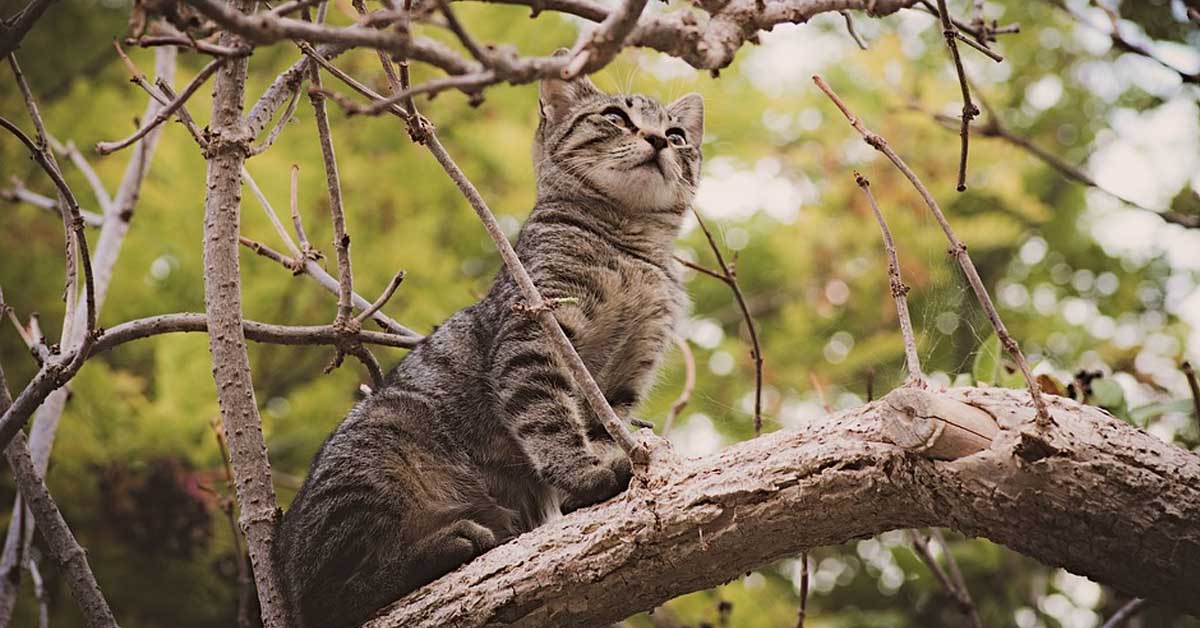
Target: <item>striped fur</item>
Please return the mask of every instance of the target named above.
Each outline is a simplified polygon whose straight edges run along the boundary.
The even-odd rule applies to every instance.
[[[630,464],[583,401],[534,319],[513,309],[524,300],[507,272],[501,271],[485,299],[455,314],[418,346],[389,374],[386,385],[356,406],[316,454],[307,479],[281,523],[272,555],[296,627],[332,628],[357,625],[377,609],[558,513],[606,500],[626,488]],[[698,179],[703,104],[692,94],[665,108],[643,95],[605,96],[584,79],[575,82],[543,82],[534,157],[538,176],[538,200],[518,239],[516,250],[545,297],[575,297],[577,303],[560,306],[554,313],[618,414],[627,417],[647,391],[686,303],[671,248]]]

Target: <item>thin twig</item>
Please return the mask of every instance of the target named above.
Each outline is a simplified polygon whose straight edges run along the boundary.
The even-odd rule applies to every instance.
[[[754,363],[755,375],[754,429],[756,437],[762,431],[762,371],[763,361],[760,344],[754,319],[747,305],[733,266],[727,263],[715,239],[698,211],[693,207],[692,212],[705,236],[710,247],[714,254],[720,269],[720,275],[701,267],[688,264],[688,266],[720,279],[730,288],[733,293],[746,324],[751,343],[750,355]]]
[[[918,530],[907,530],[914,549],[921,560],[926,564],[947,593],[955,600],[960,610],[973,628],[981,628],[981,624],[976,607],[965,585],[962,581],[961,574],[948,576],[939,563],[933,556],[928,547],[928,540]],[[947,558],[947,564],[951,566],[951,574],[957,574],[957,566],[938,530],[934,528],[933,532],[938,538],[944,554]]]
[[[239,236],[239,242],[248,249],[261,256],[276,262],[292,270],[294,274],[299,274],[304,272],[303,263],[295,258],[289,257],[273,249],[265,244],[243,236]]]
[[[38,622],[39,628],[48,628],[49,624],[49,619],[48,598],[38,563],[32,555],[25,561],[34,586],[34,592],[35,598],[38,604]]]
[[[844,19],[846,24],[847,32],[855,42],[861,50],[867,50],[868,46],[867,45],[857,32],[855,28],[853,18],[850,12],[846,10],[838,11]],[[803,620],[801,617],[798,626],[802,626]]]
[[[991,108],[977,88],[975,92],[988,114],[988,119],[984,124],[971,127],[971,133],[987,138],[999,139],[1026,152],[1062,174],[1067,178],[1100,191],[1132,207],[1156,214],[1166,222],[1193,229],[1200,228],[1200,217],[1166,209],[1156,209],[1147,207],[1104,186],[1094,179],[1081,168],[1070,163],[1043,147],[1009,129]],[[950,116],[930,111],[914,102],[906,107],[930,116],[940,125],[953,130],[958,130],[958,119]]]
[[[901,331],[910,383],[919,384],[923,379],[916,343],[907,302],[907,295],[909,288],[902,280],[896,248],[890,230],[870,188],[870,182],[861,173],[855,172],[855,180],[866,196],[881,230],[885,249],[888,259],[888,272],[891,295],[895,303]]]
[[[225,58],[213,60],[200,71],[192,81],[185,88],[181,94],[158,112],[154,118],[140,128],[132,135],[122,140],[111,142],[100,142],[96,144],[95,150],[102,155],[106,155],[129,146],[146,135],[151,130],[171,117],[198,89],[225,62]]]
[[[144,48],[164,46],[173,46],[190,49],[217,57],[239,57],[251,55],[252,48],[243,46],[233,47],[222,46],[189,37],[182,34],[173,35],[149,35],[138,38],[126,38],[123,42],[127,45],[136,45]]]
[[[661,434],[665,438],[670,431],[676,419],[689,402],[696,383],[696,369],[694,355],[686,338],[679,336],[674,336],[674,342],[680,351],[684,367],[684,383],[679,395],[673,403],[666,418]]]
[[[299,100],[299,91],[297,90],[293,95],[285,111],[269,132],[263,142],[251,149],[250,156],[256,156],[264,152],[273,145],[287,124],[291,122],[295,113]]]
[[[506,267],[516,283],[526,301],[526,306],[534,313],[549,341],[566,363],[571,376],[591,408],[614,441],[632,458],[637,454],[638,445],[616,414],[549,308],[491,211],[475,187],[466,177],[441,144],[436,134],[431,131],[425,144],[462,193],[483,224],[489,236],[499,251]]]
[[[352,270],[349,252],[350,238],[347,234],[338,169],[324,97],[320,95],[321,81],[319,70],[315,67],[311,69],[310,81],[314,88],[309,93],[312,106],[325,169],[332,223],[334,231],[334,244],[339,275],[338,308],[334,324],[345,324],[351,317],[353,306],[351,301],[352,285]]]
[[[1046,429],[1053,425],[1040,390],[1017,343],[1009,333],[998,313],[967,251],[967,247],[957,237],[933,196],[912,170],[888,144],[884,138],[867,129],[840,98],[819,75],[813,75],[814,82],[834,103],[847,119],[853,128],[874,148],[885,154],[892,163],[909,179],[933,214],[950,244],[949,253],[958,263],[1002,344],[1015,362],[1024,377],[1036,410],[1036,420],[1040,429]]]
[[[1104,623],[1100,628],[1118,628],[1148,605],[1148,600],[1141,598],[1134,598],[1125,604]]]
[[[15,56],[9,55],[9,61],[22,92],[25,96],[29,112],[43,141],[37,145],[16,126],[1,116],[0,125],[19,139],[26,147],[41,167],[52,179],[66,203],[67,212],[64,216],[64,221],[68,223],[67,240],[73,239],[78,253],[79,265],[83,270],[86,314],[86,332],[82,341],[85,345],[90,344],[94,337],[96,328],[96,314],[94,281],[89,249],[86,238],[84,222],[78,202],[65,180],[44,140],[46,136],[41,118],[23,75],[20,71]],[[68,268],[74,268],[74,264],[71,260],[72,256],[68,254]],[[73,296],[73,283],[68,284],[69,296]]]
[[[961,128],[960,132],[961,144],[960,162],[958,175],[957,190],[961,192],[966,190],[966,171],[968,154],[969,134],[970,121],[981,112],[972,102],[970,91],[962,61],[958,51],[957,44],[958,38],[956,29],[950,18],[946,5],[946,0],[937,0],[940,20],[942,24],[944,37],[954,63],[964,101],[961,116]]]
[[[802,552],[800,556],[801,566],[801,575],[799,608],[797,614],[796,628],[804,628],[807,616],[807,612],[810,574],[808,563],[808,552]]]
[[[360,324],[368,318],[372,316],[386,304],[403,281],[406,275],[405,270],[400,270],[394,276],[378,299],[368,308],[359,313],[353,320],[356,324]]]
[[[28,190],[18,178],[14,177],[9,181],[13,187],[0,189],[0,198],[12,202],[25,202],[42,209],[48,210],[60,216],[62,215],[59,203],[54,199]],[[87,227],[99,227],[103,224],[105,219],[103,215],[95,212],[81,209],[80,214]]]
[[[254,194],[270,220],[278,232],[290,251],[303,263],[303,272],[328,291],[336,295],[340,289],[338,282],[315,261],[321,256],[308,246],[297,246],[280,223],[273,207],[264,195]],[[402,325],[381,312],[376,312],[372,317],[381,327],[392,333],[413,340],[421,339],[422,335]],[[361,310],[370,307],[371,302],[355,292],[351,292],[353,306]],[[298,236],[303,243],[308,244],[297,210],[292,217]],[[252,190],[258,189],[257,183],[252,184],[253,179],[247,170],[243,170],[243,178]],[[294,272],[296,267],[284,263],[285,267]]]
[[[1181,369],[1184,374],[1189,386],[1192,396],[1195,417],[1197,421],[1198,427],[1200,427],[1200,383],[1198,383],[1196,373],[1190,362],[1185,360],[1181,365]]]
[[[452,10],[449,4],[448,0],[438,0],[438,5],[446,20],[448,28],[453,32],[460,42],[467,50],[473,58],[486,68],[490,63],[490,58],[461,24]]]
[[[69,141],[64,145],[60,143],[49,135],[48,140],[54,150],[67,156],[88,182],[91,187],[103,214],[107,214],[112,211],[113,201],[98,174],[87,161],[74,143]]]

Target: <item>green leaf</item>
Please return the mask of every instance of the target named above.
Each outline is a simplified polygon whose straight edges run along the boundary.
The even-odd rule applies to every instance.
[[[972,369],[972,373],[977,384],[981,383],[993,385],[998,381],[1002,373],[1001,368],[1000,342],[997,336],[994,334],[981,344],[975,356]]]
[[[1193,409],[1193,401],[1189,399],[1181,399],[1172,401],[1151,403],[1132,409],[1129,413],[1134,422],[1143,425],[1151,419],[1169,413],[1191,413]]]
[[[1107,410],[1115,416],[1129,423],[1134,423],[1128,409],[1123,389],[1117,382],[1109,378],[1096,379],[1091,383],[1093,403]]]

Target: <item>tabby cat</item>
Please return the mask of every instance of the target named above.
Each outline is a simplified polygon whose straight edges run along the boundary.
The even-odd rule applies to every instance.
[[[380,388],[355,407],[315,455],[308,477],[281,522],[272,556],[294,624],[306,628],[357,626],[376,610],[559,513],[603,501],[624,490],[630,480],[630,463],[583,400],[533,317],[518,310],[524,300],[508,272],[501,271],[483,300],[455,314],[409,353]],[[540,85],[540,120],[533,149],[538,188],[536,206],[521,231],[516,249],[545,298],[574,297],[553,312],[617,413],[625,418],[646,392],[687,303],[671,247],[697,186],[703,128],[703,102],[692,93],[665,107],[642,95],[606,95],[585,78],[570,82],[547,80]]]

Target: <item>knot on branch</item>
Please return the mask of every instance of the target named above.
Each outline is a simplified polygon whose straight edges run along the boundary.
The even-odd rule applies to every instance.
[[[995,419],[985,411],[941,394],[915,387],[905,387],[894,390],[880,401],[893,411],[884,417],[883,433],[886,439],[899,447],[932,459],[953,460],[987,450],[1000,430]]]
[[[435,130],[434,124],[421,114],[418,113],[407,119],[407,129],[410,139],[414,142],[421,145],[426,145]]]
[[[868,131],[864,136],[864,141],[869,145],[878,150],[882,151],[887,144],[886,140],[882,136]]]
[[[948,248],[948,255],[955,258],[961,258],[967,254],[967,244],[958,241]]]
[[[340,335],[353,337],[360,333],[362,329],[361,323],[357,319],[349,318],[339,318],[333,322],[333,327]]]
[[[209,159],[234,152],[240,152],[243,158],[248,158],[252,153],[252,138],[243,124],[239,124],[236,131],[219,130],[215,131],[206,127],[202,133],[204,141],[201,151],[205,159]]]

